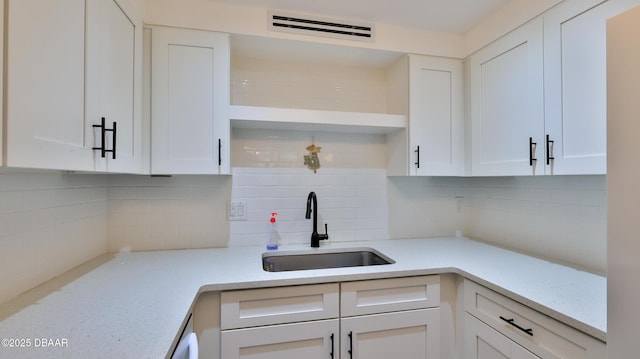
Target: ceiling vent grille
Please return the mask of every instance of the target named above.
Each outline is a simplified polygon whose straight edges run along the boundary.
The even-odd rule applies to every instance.
[[[311,17],[306,15],[287,13],[276,11],[269,11],[269,30],[306,35],[311,35],[345,39],[370,42],[374,41],[375,29],[374,25],[349,21],[316,17]]]

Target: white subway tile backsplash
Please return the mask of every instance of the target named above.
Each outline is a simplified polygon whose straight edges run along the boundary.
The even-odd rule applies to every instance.
[[[323,149],[318,153],[321,168],[345,168],[349,169],[386,168],[386,141],[384,135],[375,134],[335,133],[316,131],[283,131],[234,128],[232,132],[232,167],[285,168],[304,168],[304,155],[308,154],[307,147],[313,142]],[[266,178],[264,183],[269,183],[272,178]]]
[[[324,223],[327,223],[331,241],[350,241],[364,239],[389,239],[387,214],[386,173],[384,169],[356,169],[322,168],[316,173],[305,168],[271,168],[235,167],[233,173],[233,180],[231,200],[245,200],[249,209],[248,221],[231,222],[231,233],[230,246],[263,245],[268,235],[270,212],[278,211],[278,232],[281,244],[308,243],[312,229],[312,221],[305,219],[307,196],[312,191],[316,192],[318,203],[318,231],[324,234]]]
[[[229,227],[226,217],[226,205],[231,193],[231,182],[229,176],[187,176],[157,177],[126,175],[108,176],[109,189],[108,194],[108,250],[116,252],[123,250],[147,250],[180,249],[211,247],[223,247],[227,245],[229,234]]]
[[[67,175],[51,173],[26,173],[0,172],[0,303],[106,251],[199,248],[264,245],[269,229],[268,220],[272,211],[278,211],[278,235],[281,245],[308,243],[313,224],[304,217],[307,196],[310,191],[317,192],[319,208],[319,231],[324,233],[324,223],[328,224],[330,241],[357,241],[374,239],[451,236],[458,230],[469,237],[604,274],[606,264],[606,176],[499,177],[493,178],[386,177],[385,157],[375,157],[379,150],[377,138],[362,146],[346,144],[344,139],[333,135],[326,138],[327,152],[334,156],[332,164],[320,168],[316,174],[299,163],[280,162],[281,167],[258,166],[254,163],[234,167],[232,176],[189,176],[157,177],[126,175]],[[281,160],[293,141],[296,148],[309,143],[308,134],[288,133],[286,141],[272,139],[263,141]],[[228,201],[246,201],[247,221],[227,221]],[[345,160],[340,153],[352,151],[357,155]],[[253,140],[245,133],[244,143],[249,149]],[[372,158],[356,164],[350,162],[367,156]]]
[[[24,195],[22,192],[14,191],[0,191],[0,213],[9,213],[18,211],[22,210],[23,206],[23,199]]]
[[[106,176],[96,175],[69,175],[50,172],[22,172],[2,170],[0,176],[0,281],[0,304],[29,289],[105,252],[107,246],[106,225],[107,201]]]

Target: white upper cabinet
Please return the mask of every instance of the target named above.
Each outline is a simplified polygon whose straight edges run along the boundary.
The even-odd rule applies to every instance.
[[[419,56],[409,56],[409,152],[413,155],[409,170],[412,175],[427,176],[458,176],[463,174],[464,161],[463,78],[462,64],[460,60]]]
[[[142,59],[142,23],[139,18],[133,16],[133,11],[127,1],[105,0],[90,0],[88,11],[87,31],[90,41],[87,42],[86,115],[88,125],[86,135],[97,147],[102,146],[101,128],[92,126],[101,124],[101,119],[105,117],[105,126],[110,130],[116,122],[116,137],[114,141],[112,130],[106,132],[105,141],[106,149],[115,150],[115,154],[108,152],[102,157],[101,151],[93,151],[97,170],[112,172],[140,172],[142,165],[142,134],[141,101]]]
[[[604,2],[600,0],[570,0],[562,3],[544,15],[545,116],[546,134],[551,142],[547,143],[545,138],[545,150],[549,150],[544,159],[547,174],[606,174],[606,20],[640,3],[638,0],[611,0]]]
[[[606,20],[640,3],[638,0],[568,0],[551,9],[542,16],[506,35],[470,57],[470,96],[472,176],[606,174]]]
[[[155,174],[230,174],[230,127],[228,115],[230,86],[230,55],[228,35],[205,31],[172,28],[154,27],[152,31],[152,99],[151,172]]]
[[[85,30],[85,0],[10,0],[6,2],[8,14],[6,27],[7,39],[6,132],[6,165],[16,167],[88,170],[93,168],[92,160],[91,141],[85,138],[86,123],[84,114]]]
[[[434,176],[463,176],[464,166],[463,68],[462,60],[414,55],[409,55],[407,58],[400,60],[390,72],[390,77],[395,78],[391,83],[391,92],[395,95],[392,100],[404,107],[401,111],[408,113],[407,130],[388,134],[387,139],[389,154],[388,174],[393,175]]]
[[[522,175],[543,174],[544,169],[542,164],[544,123],[543,114],[543,64],[542,19],[538,18],[527,23],[477,52],[470,57],[470,94],[472,175],[479,176]]]
[[[7,42],[6,165],[16,167],[92,171],[119,170],[114,162],[94,159],[94,147],[101,146],[101,136],[94,136],[94,127],[105,116],[109,130],[113,121],[121,124],[116,136],[121,146],[118,155],[126,159],[132,154],[134,136],[140,136],[139,131],[134,133],[135,121],[141,122],[134,105],[139,95],[139,82],[135,78],[141,76],[139,63],[141,21],[132,19],[124,0],[36,0],[28,1],[8,0]],[[107,149],[112,149],[113,137],[110,131],[107,137]],[[133,166],[121,169],[134,171]]]

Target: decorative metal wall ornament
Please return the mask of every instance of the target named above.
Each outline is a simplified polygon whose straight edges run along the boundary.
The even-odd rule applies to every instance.
[[[321,147],[315,145],[315,137],[312,137],[312,144],[305,149],[310,152],[308,155],[304,155],[304,165],[311,169],[316,173],[318,168],[320,168],[320,163],[319,159],[318,154],[321,150]]]

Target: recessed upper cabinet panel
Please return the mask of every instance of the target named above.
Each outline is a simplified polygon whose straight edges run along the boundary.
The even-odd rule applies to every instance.
[[[152,158],[151,171],[155,174],[224,174],[230,171],[229,141],[230,135],[228,114],[229,98],[229,40],[226,34],[195,30],[159,27],[152,28]]]
[[[388,165],[388,174],[394,176],[462,176],[464,168],[464,129],[463,106],[463,60],[417,55],[410,55],[396,63],[390,73],[391,82],[392,104],[408,115],[407,130],[387,135]]]
[[[472,144],[472,176],[528,175],[545,173],[541,162],[544,126],[543,111],[543,69],[542,18],[537,18],[510,33],[471,56],[470,61],[470,95]]]
[[[85,81],[85,0],[9,0],[7,4],[7,60],[6,129],[6,165],[16,167],[85,170],[93,169],[91,148],[92,144],[85,136],[86,125],[84,109]]]
[[[110,130],[105,139],[106,144],[111,150],[115,142],[115,160],[111,154],[102,159],[100,151],[94,151],[96,169],[103,171],[136,173],[142,170],[142,148],[141,91],[142,69],[142,21],[134,16],[129,4],[123,0],[91,0],[88,13],[87,32],[91,40],[87,44],[86,107],[87,126],[87,137],[99,147],[102,141],[100,130],[92,125],[101,123],[101,118],[105,118],[106,127],[110,128],[116,123],[116,142]]]
[[[454,59],[448,59],[411,55],[409,60],[409,149],[412,156],[409,166],[411,175],[438,175],[459,176],[463,174],[464,162],[463,82],[462,67],[462,61]]]

